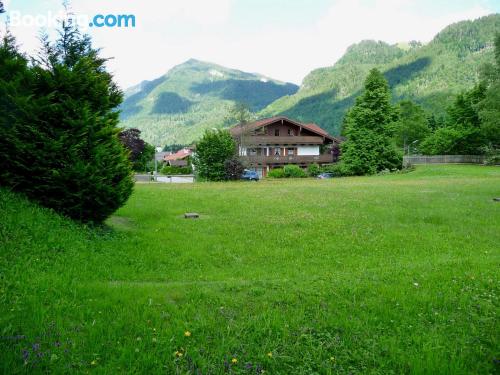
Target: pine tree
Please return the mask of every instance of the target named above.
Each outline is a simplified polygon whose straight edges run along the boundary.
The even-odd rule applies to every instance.
[[[33,94],[34,77],[28,66],[27,58],[19,52],[14,37],[8,32],[3,36],[0,48],[0,185],[17,186],[22,182],[23,164],[21,159],[25,157],[27,147],[23,141],[22,126],[22,119],[35,110],[37,100]],[[32,141],[31,135],[27,134],[28,143]]]
[[[81,34],[71,20],[62,23],[59,37],[54,44],[45,39],[43,52],[25,74],[28,78],[25,90],[29,90],[30,100],[13,92],[12,103],[3,104],[0,110],[8,113],[12,134],[9,143],[9,159],[13,161],[2,175],[2,183],[7,185],[48,207],[80,221],[102,222],[128,199],[133,187],[130,164],[125,150],[118,138],[118,107],[122,100],[122,95],[104,66],[106,59],[99,57],[99,51],[92,48],[90,37]],[[9,87],[9,80],[1,80],[0,87]]]
[[[341,159],[344,172],[348,174],[358,175],[371,174],[387,169],[397,169],[402,167],[402,157],[391,141],[392,135],[391,124],[398,119],[398,113],[391,104],[389,87],[386,78],[376,69],[372,69],[365,81],[365,89],[362,95],[356,99],[356,103],[345,116],[343,133],[348,139],[341,146],[342,154]]]

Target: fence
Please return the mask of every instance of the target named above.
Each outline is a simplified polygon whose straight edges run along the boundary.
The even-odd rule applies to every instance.
[[[450,163],[465,164],[483,164],[486,158],[484,155],[435,155],[431,156],[419,155],[414,156],[404,156],[403,160],[405,165],[410,164],[446,164]]]
[[[151,182],[174,183],[190,183],[194,182],[194,175],[163,175],[157,174],[153,179],[153,175],[149,174],[135,174],[134,178],[136,182]]]

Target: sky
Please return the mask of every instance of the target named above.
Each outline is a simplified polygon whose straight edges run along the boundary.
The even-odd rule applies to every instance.
[[[103,56],[112,58],[108,64],[120,86],[126,88],[143,81],[160,77],[174,66],[192,58],[215,63],[228,67],[262,74],[277,79],[298,84],[313,69],[333,65],[351,44],[367,39],[381,40],[392,44],[412,40],[427,42],[438,32],[450,23],[500,12],[500,0],[71,0],[70,6],[74,15],[92,17],[97,14],[134,14],[137,25],[133,28],[84,27],[93,39],[94,46],[101,47]],[[0,33],[5,28],[4,23],[9,15],[11,19],[10,31],[15,35],[22,50],[33,54],[39,47],[38,38],[42,29],[53,36],[54,26],[39,27],[50,12],[55,15],[62,10],[61,0],[3,0],[7,13],[1,16]],[[39,25],[30,25],[25,22],[12,22],[15,14],[22,17],[39,16]]]

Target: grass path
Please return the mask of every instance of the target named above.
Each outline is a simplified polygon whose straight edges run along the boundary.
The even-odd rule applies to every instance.
[[[262,181],[258,183],[140,184],[126,206],[107,222],[113,230],[85,228],[36,207],[4,191],[0,191],[0,330],[0,369],[5,373],[50,373],[235,374],[401,374],[485,374],[499,372],[500,349],[499,313],[500,205],[491,198],[500,196],[500,168],[469,166],[427,166],[408,174],[323,180]],[[183,212],[200,212],[200,220],[184,220]]]

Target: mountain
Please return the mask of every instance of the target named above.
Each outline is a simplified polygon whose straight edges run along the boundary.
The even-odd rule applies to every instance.
[[[420,104],[426,109],[438,116],[443,115],[456,93],[471,88],[478,80],[480,68],[484,63],[493,61],[493,40],[495,32],[500,31],[500,14],[493,14],[473,21],[465,21],[452,24],[437,34],[431,42],[425,45],[415,41],[393,45],[378,41],[363,41],[348,48],[344,56],[332,66],[315,70],[305,77],[298,92],[281,98],[272,103],[259,113],[259,117],[283,115],[305,122],[314,122],[335,135],[340,134],[342,120],[347,109],[353,105],[362,88],[364,80],[369,70],[375,67],[381,70],[388,80],[391,87],[394,101],[410,99]]]
[[[289,83],[284,83],[258,74],[248,73],[197,60],[191,59],[173,68],[163,76],[151,81],[145,81],[125,91],[125,99],[121,108],[121,126],[139,128],[142,132],[141,136],[147,141],[156,145],[162,145],[176,143],[189,143],[201,136],[204,129],[230,125],[224,122],[228,112],[235,102],[245,102],[253,112],[257,112],[284,95],[291,95],[297,92],[299,86]]]

